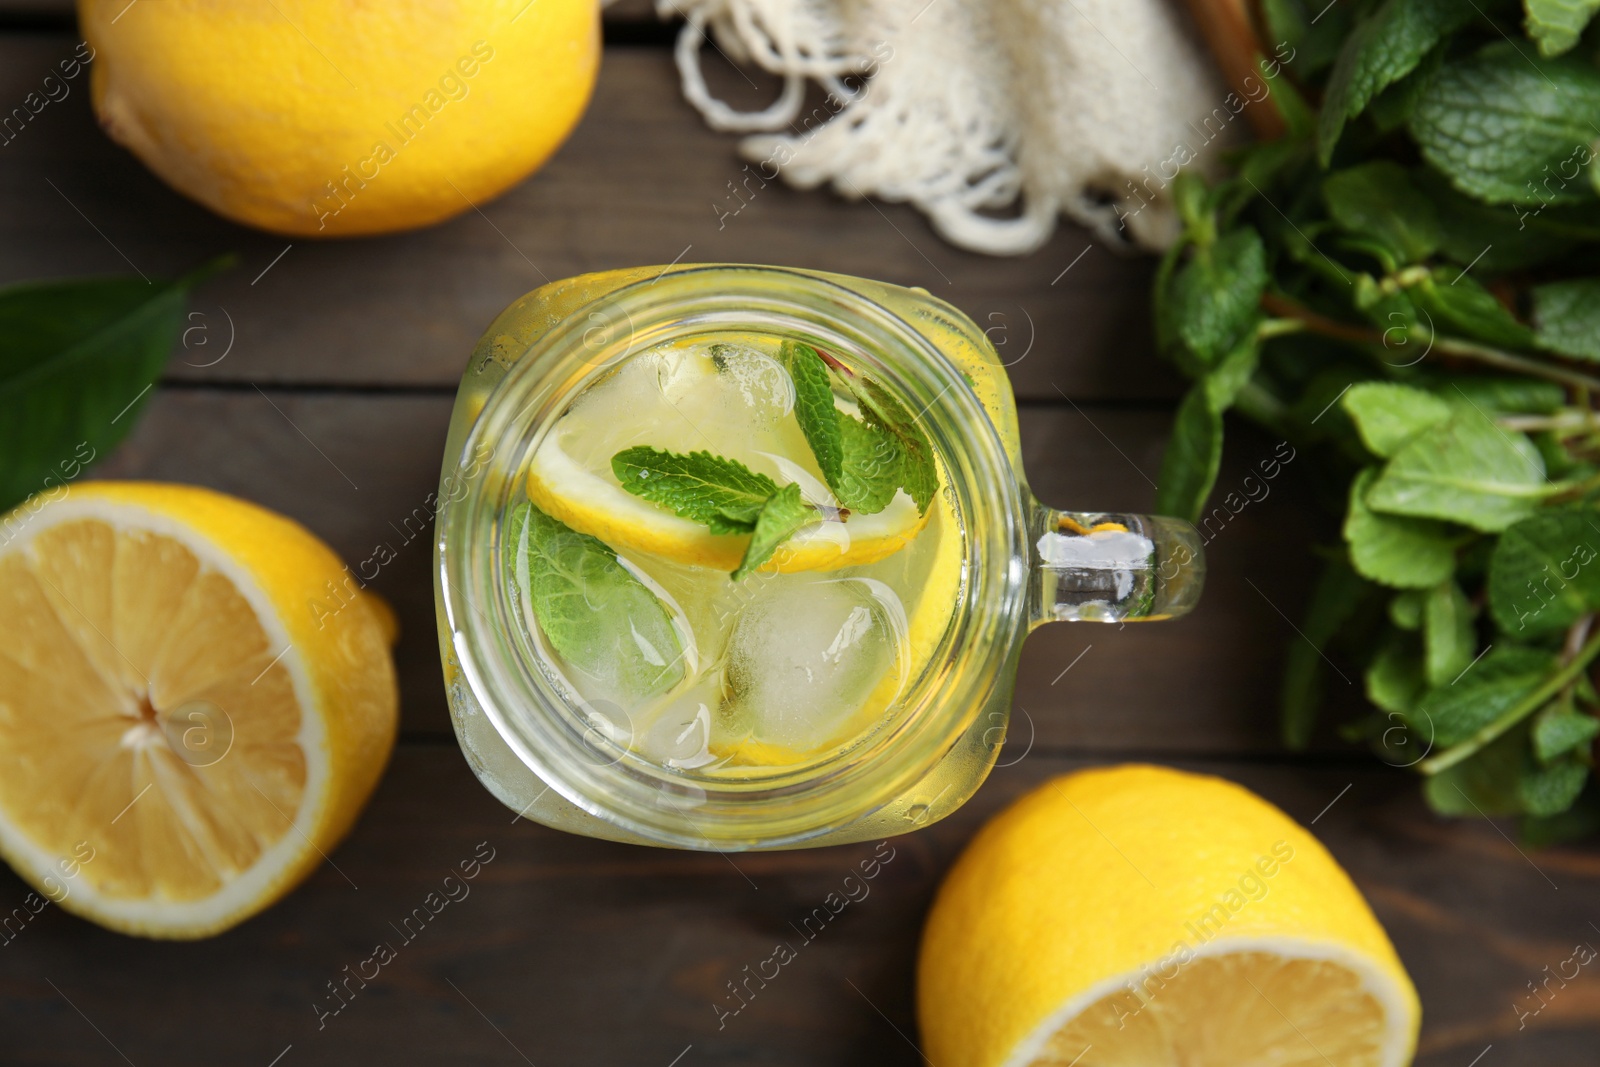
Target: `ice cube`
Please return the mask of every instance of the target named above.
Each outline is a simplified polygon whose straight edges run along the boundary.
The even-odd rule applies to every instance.
[[[888,586],[870,579],[797,575],[769,586],[741,614],[729,639],[726,666],[732,720],[740,723],[757,740],[806,752],[836,741],[890,671],[897,672],[903,688],[907,668],[906,619],[900,600]]]

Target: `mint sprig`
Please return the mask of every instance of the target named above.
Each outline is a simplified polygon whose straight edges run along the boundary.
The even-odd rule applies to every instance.
[[[820,509],[803,501],[798,483],[779,487],[770,477],[751,470],[738,461],[703,451],[684,454],[638,445],[615,454],[612,468],[624,490],[667,507],[682,517],[707,525],[713,534],[752,535],[744,556],[731,577],[740,580],[769,560],[783,542],[824,517]]]
[[[714,534],[751,533],[766,502],[779,490],[773,479],[751,470],[740,462],[703,451],[680,454],[643,445],[619,451],[612,459],[612,470],[624,489],[647,500],[664,505],[682,517],[708,525]]]
[[[884,510],[898,488],[904,488],[924,514],[939,486],[931,445],[914,417],[894,395],[867,376],[852,371],[842,363],[801,342],[785,341],[780,349],[780,360],[789,372],[796,388],[795,414],[826,481],[841,505],[852,511],[869,514]],[[846,413],[835,406],[834,383],[838,383],[857,403],[862,419]]]
[[[821,520],[821,513],[802,499],[800,487],[796,482],[781,488],[769,498],[762,508],[743,559],[731,576],[733,580],[739,581],[768,561],[783,543],[802,530]]]
[[[1590,774],[1600,750],[1600,355],[1600,164],[1595,163],[1593,117],[1600,106],[1600,62],[1589,48],[1600,0],[1522,0],[1527,41],[1512,41],[1511,5],[1483,10],[1451,0],[1376,0],[1315,15],[1322,5],[1276,0],[1262,8],[1274,35],[1295,50],[1273,85],[1288,135],[1244,150],[1235,175],[1210,184],[1185,171],[1169,190],[1184,226],[1156,275],[1154,311],[1158,347],[1194,384],[1177,412],[1156,506],[1210,524],[1226,410],[1265,426],[1282,444],[1250,473],[1270,480],[1293,461],[1296,479],[1322,487],[1338,518],[1336,549],[1314,548],[1327,562],[1285,658],[1283,737],[1294,748],[1310,743],[1327,663],[1360,667],[1373,710],[1343,728],[1346,739],[1367,741],[1385,762],[1421,772],[1428,801],[1442,814],[1520,814],[1525,838],[1536,843],[1600,831],[1600,782]]]

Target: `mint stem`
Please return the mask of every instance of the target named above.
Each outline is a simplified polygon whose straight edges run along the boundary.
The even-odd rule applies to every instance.
[[[1600,633],[1586,642],[1575,656],[1520,702],[1464,740],[1419,764],[1418,768],[1423,774],[1431,776],[1456,765],[1475,754],[1548,701],[1576,678],[1600,652]]]
[[[1462,339],[1435,333],[1431,337],[1432,348],[1442,354],[1473,361],[1499,369],[1542,378],[1578,388],[1591,389],[1600,388],[1600,379],[1553,363],[1524,357]],[[1381,345],[1384,340],[1381,332],[1328,318],[1279,295],[1268,293],[1262,297],[1262,306],[1273,315],[1300,320],[1312,332],[1360,344]]]

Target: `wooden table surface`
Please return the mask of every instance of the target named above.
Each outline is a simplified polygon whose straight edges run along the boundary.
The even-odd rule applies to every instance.
[[[713,1007],[733,980],[837,885],[872,845],[729,857],[620,846],[517,822],[471,776],[450,730],[434,641],[428,546],[395,533],[434,486],[455,383],[473,341],[502,306],[545,281],[592,270],[673,261],[749,261],[827,269],[927,287],[989,328],[1016,383],[1029,477],[1041,498],[1072,508],[1148,509],[1178,380],[1152,354],[1145,306],[1151,263],[1112,254],[1069,226],[1031,257],[995,260],[952,250],[911,210],[768,185],[738,211],[729,186],[743,176],[732,138],[709,132],[679,94],[668,30],[632,2],[612,11],[599,90],[582,126],[544,171],[498,200],[424,233],[337,243],[293,242],[230,225],[172,192],[96,130],[81,81],[0,150],[0,281],[129,271],[173,275],[228,250],[241,264],[196,295],[194,325],[135,432],[97,474],[198,483],[247,497],[299,519],[353,561],[387,541],[398,553],[375,584],[400,613],[401,740],[384,780],[352,835],[290,898],[230,933],[196,944],[123,938],[49,907],[0,950],[0,1064],[349,1064],[918,1064],[911,981],[917,934],[936,883],[979,823],[1044,778],[1089,765],[1141,759],[1223,775],[1249,786],[1316,830],[1366,894],[1417,982],[1425,1009],[1420,1062],[1435,1067],[1590,1064],[1600,1059],[1600,978],[1583,972],[1519,1029],[1516,1005],[1581,942],[1600,943],[1600,851],[1587,845],[1524,853],[1509,826],[1439,820],[1424,809],[1413,777],[1324,736],[1309,755],[1287,756],[1275,741],[1279,665],[1305,596],[1314,524],[1306,470],[1290,465],[1267,500],[1249,507],[1210,540],[1211,576],[1201,609],[1182,622],[1126,629],[1062,624],[1035,633],[1023,657],[1012,738],[989,782],[955,817],[893,842],[896,853],[870,892],[723,1028]],[[0,0],[0,110],[20,101],[79,40],[63,0]],[[315,1004],[483,841],[494,857],[477,881],[341,1012],[319,1024]],[[1236,428],[1220,484],[1236,481],[1276,443]],[[728,75],[719,84],[746,107],[764,101],[772,87]],[[27,886],[0,867],[0,911],[22,903]]]

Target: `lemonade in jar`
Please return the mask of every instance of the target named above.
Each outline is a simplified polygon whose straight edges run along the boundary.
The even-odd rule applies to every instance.
[[[1173,519],[1056,511],[1035,504],[1022,483],[1014,408],[1000,363],[972,322],[924,293],[857,279],[764,267],[689,266],[586,276],[539,289],[506,311],[480,342],[459,394],[439,497],[438,576],[440,635],[453,718],[467,757],[484,783],[519,814],[563,829],[622,840],[706,849],[775,848],[853,840],[915,829],[952,811],[981,784],[1003,740],[1018,650],[1029,625],[1051,619],[1117,620],[1178,615],[1197,597],[1203,568],[1193,529]]]

